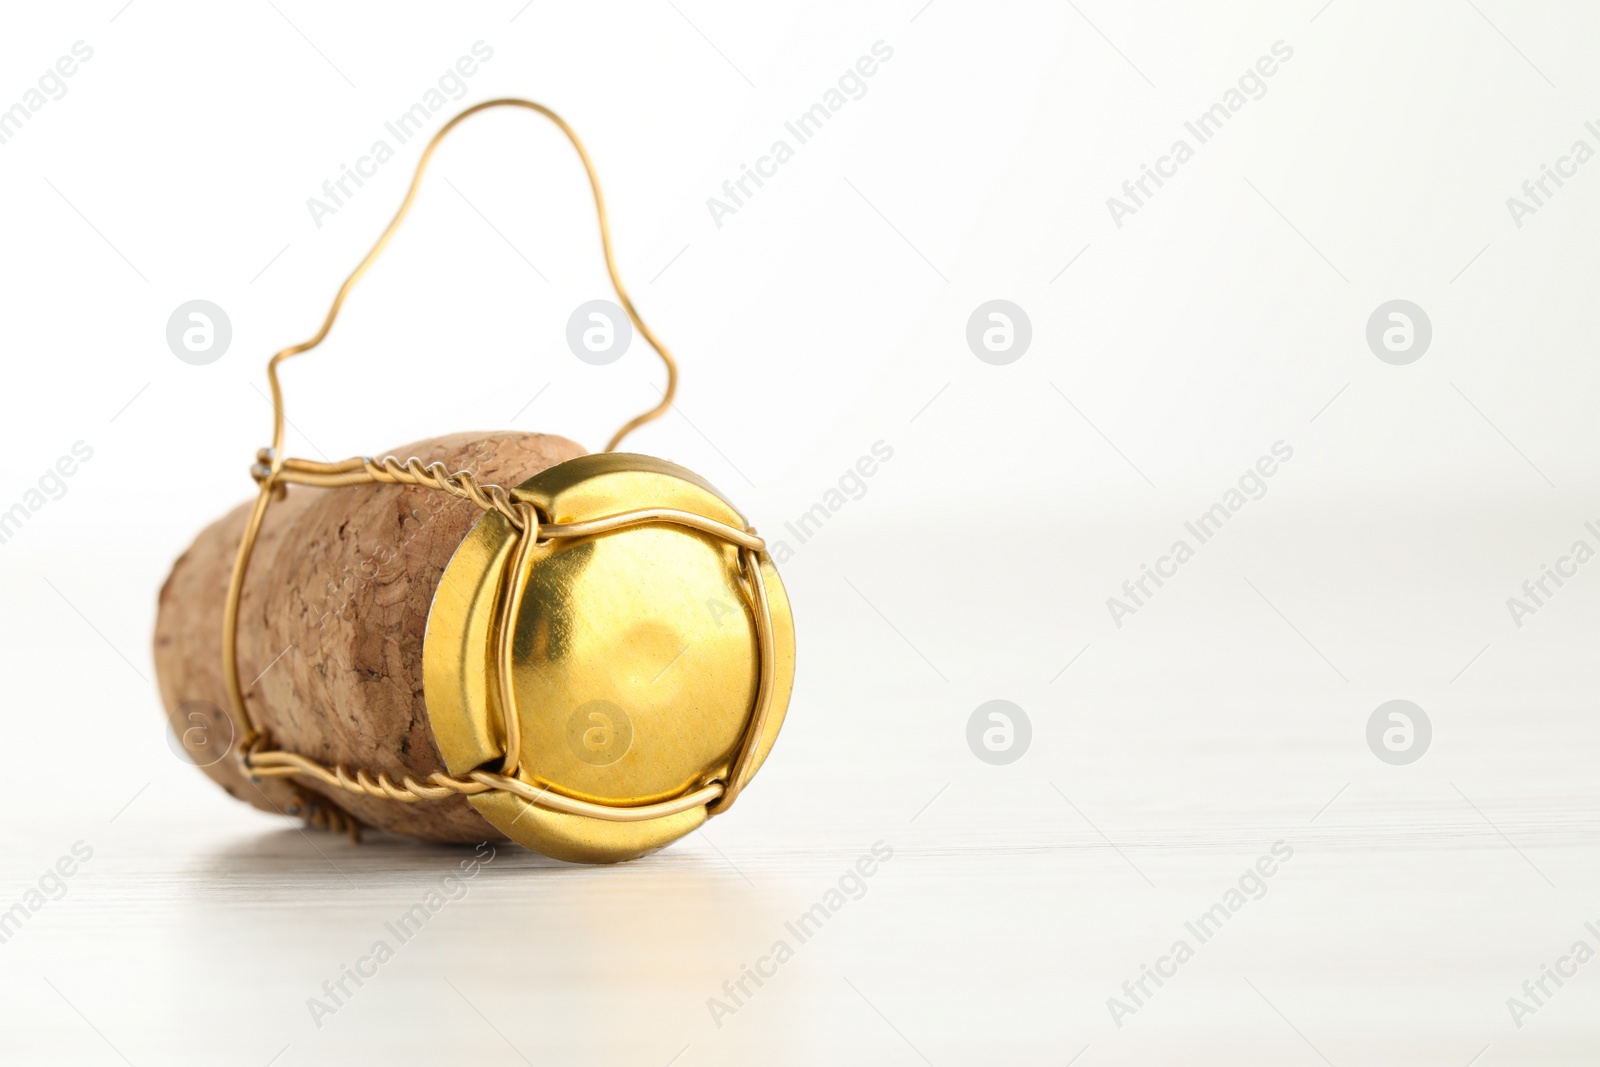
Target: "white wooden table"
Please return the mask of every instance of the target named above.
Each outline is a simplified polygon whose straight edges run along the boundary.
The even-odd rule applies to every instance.
[[[801,682],[779,750],[736,813],[654,857],[614,868],[572,868],[504,847],[466,878],[446,880],[475,854],[376,836],[360,846],[260,815],[232,802],[168,752],[152,697],[112,648],[54,593],[34,598],[49,636],[15,633],[48,674],[12,671],[14,742],[70,758],[84,729],[129,753],[89,784],[41,785],[18,796],[0,865],[8,905],[81,839],[94,853],[0,948],[0,1053],[7,1062],[290,1065],[429,1058],[444,1062],[610,1064],[858,1063],[1583,1064],[1600,1057],[1600,965],[1585,966],[1516,1027],[1506,1002],[1600,923],[1592,669],[1575,626],[1520,645],[1501,634],[1454,685],[1449,680],[1477,647],[1444,618],[1406,652],[1411,662],[1442,667],[1405,692],[1432,712],[1433,748],[1412,766],[1386,766],[1364,747],[1366,713],[1394,693],[1365,678],[1387,654],[1373,632],[1339,620],[1384,591],[1352,580],[1313,585],[1257,553],[1254,585],[1275,591],[1327,663],[1217,558],[1141,629],[1087,635],[1088,650],[1062,638],[1062,616],[1026,607],[981,616],[983,597],[957,583],[936,595],[920,575],[937,541],[916,516],[882,534],[909,542],[893,564],[861,567],[883,544],[861,536],[820,541],[787,574],[803,629]],[[1025,757],[1005,767],[981,763],[965,746],[966,718],[982,700],[1004,696],[1027,709],[1034,735]],[[140,598],[108,569],[104,588],[67,577],[77,606],[139,668]],[[1046,601],[1092,576],[1093,540],[1042,583]],[[983,582],[1005,592],[1027,577],[1031,536],[1015,558],[991,563]],[[1233,899],[1227,894],[1274,847],[1293,854]],[[1421,605],[1442,595],[1423,583],[1389,595]],[[1574,586],[1570,611],[1590,611],[1597,598]],[[1214,904],[1238,908],[1193,929]],[[13,569],[12,593],[40,580]]]

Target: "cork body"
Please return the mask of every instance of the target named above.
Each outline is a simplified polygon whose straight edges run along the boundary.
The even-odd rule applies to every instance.
[[[275,745],[332,765],[421,779],[445,767],[432,735],[423,696],[422,651],[430,604],[451,555],[483,512],[470,502],[423,487],[369,484],[327,489],[293,486],[267,512],[243,590],[239,628],[239,669],[251,715]],[[246,503],[205,529],[176,563],[161,592],[153,649],[159,688],[169,720],[205,773],[235,797],[265,811],[288,812],[310,793],[366,824],[424,840],[471,843],[501,837],[462,797],[406,803],[358,795],[302,778],[249,780],[223,751],[232,738],[222,663],[222,621],[229,579],[250,508]],[[472,472],[480,481],[509,488],[556,464],[584,454],[583,447],[557,436],[515,432],[458,434],[427,440],[383,453]]]

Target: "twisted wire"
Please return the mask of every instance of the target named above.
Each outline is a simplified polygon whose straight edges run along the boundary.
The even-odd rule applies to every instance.
[[[482,484],[468,471],[451,472],[440,461],[424,465],[420,459],[412,456],[403,462],[391,455],[377,461],[367,456],[362,458],[363,469],[373,482],[415,485],[440,490],[473,503],[485,511],[498,511],[519,533],[527,528],[523,510],[517,506],[503,487],[492,484]]]
[[[361,768],[353,772],[342,763],[330,767],[300,754],[279,750],[240,754],[247,772],[257,778],[304,775],[347,792],[405,803],[442,799],[454,795],[476,795],[493,791],[509,792],[542,807],[564,813],[620,822],[650,821],[713,803],[726,794],[722,783],[714,781],[680,797],[651,804],[627,806],[605,805],[582,801],[499,774],[477,770],[459,778],[435,771],[423,782],[407,774],[398,784],[384,771],[375,776]]]
[[[294,792],[295,800],[288,810],[287,814],[300,816],[308,828],[322,829],[329,832],[348,835],[353,842],[359,843],[364,824],[347,812],[318,795],[296,788]]]

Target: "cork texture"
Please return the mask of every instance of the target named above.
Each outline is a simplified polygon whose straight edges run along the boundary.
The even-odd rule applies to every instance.
[[[444,766],[430,729],[423,694],[422,651],[427,619],[435,590],[453,553],[483,511],[442,491],[413,486],[362,485],[327,489],[293,486],[268,509],[242,594],[239,633],[240,673],[251,715],[276,745],[326,763],[421,779]],[[161,591],[153,649],[160,693],[174,732],[210,742],[196,762],[231,795],[265,811],[284,812],[296,803],[296,790],[318,794],[367,825],[434,842],[475,842],[502,837],[462,797],[406,803],[357,795],[303,778],[248,780],[231,757],[217,759],[231,735],[222,665],[222,621],[229,579],[251,506],[246,503],[206,528],[176,563]],[[557,436],[515,432],[457,434],[423,441],[386,453],[472,472],[480,481],[510,488],[547,468],[585,453],[581,446]]]

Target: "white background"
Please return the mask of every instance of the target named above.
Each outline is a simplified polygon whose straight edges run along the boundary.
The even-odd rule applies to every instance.
[[[602,1063],[1577,1064],[1600,1057],[1600,964],[1590,964],[1517,1026],[1506,1001],[1600,923],[1595,635],[1600,565],[1585,567],[1519,627],[1506,603],[1600,519],[1594,304],[1600,163],[1589,163],[1518,227],[1506,204],[1600,119],[1600,13],[1581,3],[1438,2],[717,4],[696,0],[603,4],[333,5],[110,2],[8,8],[0,17],[0,107],[10,107],[80,39],[94,55],[0,151],[0,305],[6,336],[3,511],[80,439],[94,456],[0,551],[9,816],[0,826],[0,909],[81,839],[94,857],[0,952],[0,1047],[7,1062],[311,1064],[385,1061]],[[320,1028],[305,1004],[465,854],[381,838],[362,846],[296,830],[233,802],[169,752],[147,651],[159,583],[197,530],[252,491],[245,470],[270,431],[263,362],[305,336],[398,203],[421,145],[414,140],[319,228],[305,206],[480,39],[494,54],[428,129],[475,100],[526,95],[559,110],[584,136],[605,183],[621,267],[643,313],[684,364],[678,409],[628,442],[709,476],[772,537],[880,440],[895,456],[783,569],[797,616],[801,669],[782,742],[736,814],[651,859],[612,869],[572,869],[509,850]],[[641,342],[607,368],[580,363],[564,345],[566,316],[607,291],[580,169],[556,131],[523,112],[479,115],[442,148],[412,217],[321,349],[286,369],[291,454],[338,458],[463,429],[542,429],[598,448],[621,419],[654,403],[661,372]],[[1139,613],[1115,625],[1106,603],[1280,439],[1294,457]],[[895,858],[737,1013],[716,1023],[706,1005],[877,840]],[[1107,1004],[1279,839],[1295,857],[1149,1001],[1117,1024]],[[894,56],[745,206],[717,226],[705,204],[881,40]],[[1106,204],[1280,40],[1294,56],[1145,206],[1116,226]],[[1014,700],[1032,720],[1032,746],[1009,766],[983,764],[966,746],[967,717],[989,699]],[[208,367],[179,362],[164,340],[172,309],[199,297],[227,310],[232,347]],[[1368,715],[1396,697],[1426,709],[1434,740],[1417,763],[1390,767],[1366,747]],[[1026,309],[1034,339],[1016,363],[992,367],[966,346],[967,317],[996,297]],[[1425,308],[1434,340],[1418,362],[1393,367],[1367,348],[1367,317],[1392,298]]]

